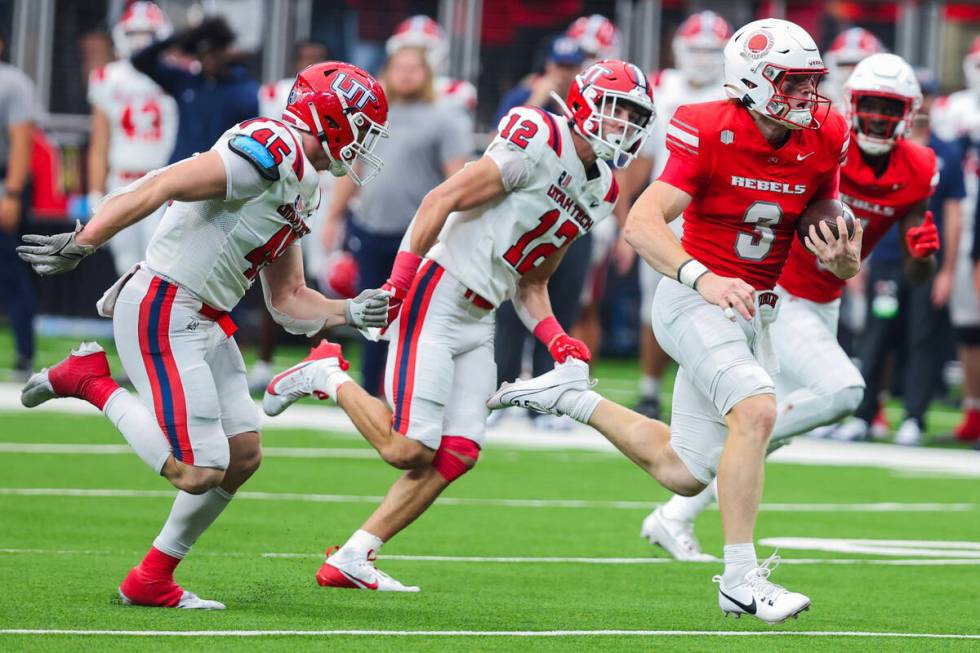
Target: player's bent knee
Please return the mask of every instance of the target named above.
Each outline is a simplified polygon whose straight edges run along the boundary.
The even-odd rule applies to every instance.
[[[225,474],[224,470],[212,468],[196,467],[187,465],[182,468],[180,474],[172,482],[175,487],[190,494],[202,494],[220,485],[224,478]]]
[[[390,443],[379,450],[382,459],[390,465],[398,469],[405,470],[415,469],[429,465],[433,460],[434,452],[417,441],[406,437],[399,436],[391,439]]]
[[[746,398],[735,405],[729,414],[730,420],[740,436],[764,442],[769,439],[776,421],[777,415],[776,403],[773,395],[764,394]]]
[[[479,457],[480,447],[473,441],[467,438],[458,436],[443,436],[440,446],[437,450],[432,461],[432,466],[446,481],[451,483],[474,467]]]

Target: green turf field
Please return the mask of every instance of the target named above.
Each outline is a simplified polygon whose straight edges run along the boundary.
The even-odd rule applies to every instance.
[[[551,637],[419,636],[265,635],[253,640],[205,635],[188,638],[0,634],[0,650],[195,650],[224,651],[249,646],[265,650],[544,650],[557,649],[694,651],[717,647],[741,650],[978,650],[978,640],[857,638],[821,635],[683,636],[676,631],[949,633],[980,635],[980,565],[942,563],[929,566],[883,565],[879,561],[913,557],[783,550],[784,559],[810,559],[809,564],[782,564],[773,579],[810,594],[814,607],[798,620],[772,628],[754,620],[721,618],[711,577],[720,565],[648,561],[663,557],[637,536],[647,503],[662,500],[667,494],[625,460],[610,453],[488,448],[476,471],[460,480],[438,504],[384,550],[379,565],[404,582],[422,586],[420,595],[394,595],[318,588],[312,580],[326,546],[343,541],[363,520],[397,473],[371,457],[365,445],[351,436],[295,430],[267,430],[263,440],[272,451],[255,477],[178,570],[178,581],[202,595],[228,603],[223,614],[123,607],[114,588],[151,543],[169,507],[171,491],[130,453],[17,453],[15,444],[120,445],[123,440],[99,417],[18,411],[0,413],[0,523],[0,573],[5,591],[0,596],[0,629],[170,631],[563,631]],[[771,464],[767,470],[766,504],[786,504],[760,513],[758,538],[797,537],[980,541],[980,488],[975,479],[942,478],[877,469]],[[847,511],[844,506],[801,506],[871,502],[959,504],[883,512]],[[706,550],[718,554],[722,545],[717,511],[708,511],[698,525]],[[673,631],[641,635],[569,635],[568,631]],[[416,556],[507,558],[512,560],[419,560]],[[591,559],[533,563],[532,557]],[[46,488],[43,494],[24,493],[25,488]]]

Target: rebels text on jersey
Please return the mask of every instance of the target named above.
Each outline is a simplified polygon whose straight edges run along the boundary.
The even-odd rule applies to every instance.
[[[864,227],[861,257],[866,258],[892,225],[901,221],[910,210],[930,196],[938,182],[938,173],[935,153],[929,148],[903,139],[897,141],[889,156],[888,166],[880,177],[876,176],[874,169],[865,162],[855,138],[851,145],[846,164],[841,168],[840,199],[851,208]],[[845,282],[819,266],[817,259],[796,238],[778,284],[794,295],[817,303],[827,303],[842,296]]]
[[[228,179],[226,198],[194,202],[173,202],[168,208],[147,250],[146,262],[151,270],[175,282],[215,308],[230,311],[256,279],[260,270],[277,258],[300,237],[309,233],[309,223],[319,203],[319,177],[302,150],[300,134],[276,120],[257,118],[239,124],[225,132],[212,148],[222,159]]]
[[[538,108],[516,107],[502,117],[497,135],[484,153],[500,167],[506,195],[472,210],[451,214],[429,255],[466,286],[496,307],[514,295],[520,277],[543,262],[548,256],[588,231],[610,214],[618,196],[618,187],[606,162],[600,160],[587,172],[576,152],[571,131],[565,119]]]
[[[684,212],[685,226],[682,244],[686,252],[719,276],[740,278],[760,290],[774,287],[794,239],[797,220],[810,201],[837,197],[839,168],[847,153],[849,131],[841,114],[832,111],[819,130],[792,130],[787,143],[774,149],[760,132],[748,110],[732,99],[678,107],[667,129],[667,146],[670,156],[665,169],[658,179],[692,195],[692,200]]]

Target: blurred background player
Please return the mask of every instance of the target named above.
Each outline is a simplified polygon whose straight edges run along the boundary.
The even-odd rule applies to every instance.
[[[117,60],[93,71],[89,78],[88,99],[92,108],[88,163],[89,184],[88,203],[91,211],[106,193],[112,192],[167,164],[174,147],[178,126],[177,103],[151,79],[134,68],[129,57],[154,42],[166,39],[172,34],[171,24],[161,9],[153,2],[135,2],[126,9],[120,20],[112,29],[112,38]],[[117,274],[122,275],[144,258],[146,249],[166,207],[160,207],[155,213],[119,232],[108,242]]]
[[[663,118],[655,123],[651,136],[637,161],[618,176],[625,198],[633,198],[661,174],[668,159],[667,132],[670,119],[679,105],[725,99],[723,49],[731,35],[731,27],[722,17],[708,10],[689,16],[680,26],[671,42],[675,68],[662,70],[652,77],[655,84],[655,96]],[[639,337],[641,373],[638,402],[634,409],[645,416],[657,419],[661,413],[660,389],[670,359],[657,342],[651,326],[653,297],[662,275],[641,259],[639,265],[641,300],[640,316],[641,328]],[[622,242],[618,250],[626,252],[626,259],[620,263],[621,271],[627,269],[635,257],[631,247]],[[683,215],[669,224],[678,239],[683,231]],[[617,209],[622,225],[632,202],[624,200]]]
[[[562,117],[531,107],[515,107],[500,123],[499,132],[484,156],[438,186],[422,201],[384,288],[394,293],[386,391],[393,412],[345,375],[339,345],[321,344],[306,360],[277,376],[262,401],[268,415],[277,415],[302,396],[325,394],[339,403],[361,433],[388,463],[407,472],[394,483],[373,515],[338,549],[331,547],[316,579],[322,586],[387,591],[419,591],[418,587],[406,586],[376,568],[373,561],[382,545],[415,521],[448,486],[475,466],[484,442],[488,412],[486,400],[497,384],[494,362],[495,340],[504,348],[514,345],[494,333],[494,310],[510,298],[524,325],[545,345],[555,361],[591,358],[584,344],[567,335],[551,309],[547,281],[574,240],[610,215],[619,191],[606,159],[626,164],[643,143],[655,114],[651,88],[639,67],[613,60],[598,62],[578,76],[568,94]]]
[[[977,299],[980,285],[980,247],[972,246],[979,236],[977,215],[980,211],[978,197],[980,150],[980,36],[970,44],[963,61],[963,70],[966,88],[936,101],[931,112],[931,122],[938,138],[957,142],[963,151],[966,192],[966,199],[963,204],[961,239],[950,309],[950,313],[959,344],[959,355],[963,370],[963,397],[964,419],[955,431],[956,437],[964,441],[980,441],[980,303]]]
[[[872,32],[860,27],[851,27],[838,34],[831,43],[824,54],[824,60],[829,71],[821,87],[821,92],[832,100],[835,107],[842,112],[846,110],[842,89],[857,64],[873,54],[886,52],[884,45]]]
[[[337,180],[326,214],[320,245],[328,251],[338,248],[343,233],[346,247],[353,255],[357,269],[357,286],[360,290],[381,287],[394,263],[404,234],[426,194],[464,166],[473,150],[472,136],[458,111],[436,101],[433,85],[433,76],[425,50],[415,46],[406,46],[396,50],[388,57],[379,79],[388,97],[391,136],[379,144],[377,152],[387,163],[376,182],[361,189],[348,179]],[[383,394],[387,348],[384,343],[363,342],[361,371],[363,387],[377,397]]]
[[[141,563],[131,570],[118,589],[125,604],[223,610],[223,603],[198,598],[175,583],[173,572],[202,533],[219,517],[240,487],[257,471],[261,458],[258,415],[248,390],[243,359],[233,336],[236,328],[229,313],[258,278],[269,313],[290,333],[313,335],[325,327],[349,324],[358,327],[386,325],[388,296],[377,292],[344,302],[328,299],[305,285],[302,257],[296,240],[309,233],[308,223],[319,202],[318,170],[355,176],[360,184],[370,180],[383,163],[371,150],[386,135],[387,107],[383,89],[369,74],[347,63],[323,62],[298,76],[281,122],[257,117],[231,127],[208,151],[152,173],[109,196],[84,228],[53,236],[27,235],[18,252],[41,275],[69,272],[123,228],[168,205],[141,265],[120,278],[97,303],[100,315],[113,318],[114,340],[125,370],[139,397],[113,382],[105,352],[96,343],[85,343],[60,363],[33,376],[21,393],[22,404],[31,408],[53,398],[70,396],[84,399],[102,411],[146,464],[179,490],[166,523]]]
[[[258,103],[260,116],[278,120],[282,115],[297,75],[308,66],[328,60],[328,51],[325,45],[317,41],[307,40],[295,45],[293,63],[293,76],[262,85],[259,90]],[[321,200],[310,225],[311,232],[310,237],[301,240],[306,274],[313,279],[319,279],[326,259],[326,254],[320,244],[326,210],[331,196],[335,177],[325,171],[319,171]],[[268,311],[262,311],[257,357],[248,374],[249,392],[256,393],[261,392],[275,374],[271,364],[278,340],[279,329],[274,319]]]
[[[922,97],[913,69],[901,58],[891,54],[875,54],[858,64],[842,89],[851,131],[846,163],[841,168],[840,196],[864,226],[860,255],[865,259],[886,234],[898,227],[908,246],[903,248],[897,274],[906,274],[921,285],[935,269],[934,253],[938,248],[938,231],[927,218],[928,202],[938,179],[935,153],[926,146],[908,140]],[[846,281],[821,267],[816,257],[795,237],[776,289],[780,306],[779,316],[771,328],[779,369],[773,378],[776,387],[777,411],[770,447],[793,436],[836,421],[868,404],[872,415],[878,408],[873,400],[881,371],[879,357],[874,359],[876,368],[858,370],[838,343],[837,330],[840,302]],[[715,498],[714,483],[696,497],[675,496],[644,519],[643,534],[679,560],[697,560],[705,558],[693,530],[693,521]],[[922,354],[939,340],[937,330],[916,325],[909,332],[917,347],[907,369],[912,393],[927,403],[939,377],[940,366],[930,367]],[[920,311],[929,309],[930,295],[928,285],[913,290],[922,297],[907,308],[913,321],[929,325]],[[872,330],[867,334],[864,347],[880,348],[884,336]],[[871,280],[893,273],[891,266],[872,267]],[[872,389],[865,394],[865,378]]]

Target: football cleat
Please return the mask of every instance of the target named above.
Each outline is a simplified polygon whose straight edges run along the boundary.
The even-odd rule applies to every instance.
[[[840,441],[864,441],[868,439],[869,435],[869,424],[865,420],[855,417],[850,417],[835,429],[831,435],[832,439]]]
[[[922,429],[916,420],[908,417],[901,425],[897,431],[894,440],[895,444],[906,446],[921,446],[923,441],[923,436]]]
[[[77,349],[72,350],[68,357],[50,368],[45,368],[30,377],[21,392],[21,400],[24,407],[33,408],[53,398],[73,397],[96,403],[99,399],[103,403],[117,386],[112,380],[107,357],[102,347],[94,342],[82,342]]]
[[[387,574],[377,569],[374,563],[376,558],[372,550],[366,558],[346,559],[337,546],[329,548],[326,553],[326,559],[316,574],[316,580],[319,586],[352,589],[413,593],[421,591],[419,587],[404,585]]]
[[[743,614],[751,615],[771,625],[779,624],[791,617],[796,618],[800,613],[809,609],[812,601],[806,596],[789,590],[769,580],[770,573],[778,566],[779,557],[775,553],[762,564],[745,575],[744,582],[733,587],[726,587],[722,576],[714,576],[713,581],[719,584],[718,594],[719,606],[726,617],[732,613],[737,619]],[[771,567],[772,562],[777,564]]]
[[[681,520],[669,519],[663,516],[662,507],[658,507],[643,520],[641,531],[641,537],[647,539],[651,544],[661,546],[672,557],[677,560],[699,562],[716,561],[715,557],[702,551],[701,546],[694,532],[693,523]]]
[[[633,409],[636,412],[651,419],[660,420],[662,412],[662,406],[659,398],[655,396],[650,396],[646,397],[641,397]]]
[[[329,395],[314,387],[317,377],[324,379],[334,372],[346,371],[350,365],[342,356],[342,349],[340,345],[324,340],[311,349],[309,355],[299,363],[278,374],[269,382],[263,397],[263,410],[269,416],[277,416],[302,397],[315,396],[319,399],[326,399]]]
[[[203,599],[192,592],[184,590],[177,584],[171,580],[161,581],[151,581],[144,578],[141,568],[137,566],[132,569],[118,588],[118,592],[124,605],[135,606],[189,609],[224,610],[226,606],[218,601]]]
[[[589,378],[589,364],[577,359],[569,358],[563,363],[557,363],[552,371],[530,379],[503,383],[500,387],[487,401],[487,406],[492,410],[513,406],[525,408],[535,412],[554,415],[568,415],[574,411],[575,404],[582,392],[589,390],[597,383]]]
[[[980,440],[980,411],[970,408],[965,410],[963,418],[960,424],[954,429],[954,435],[958,441],[965,442]]]

